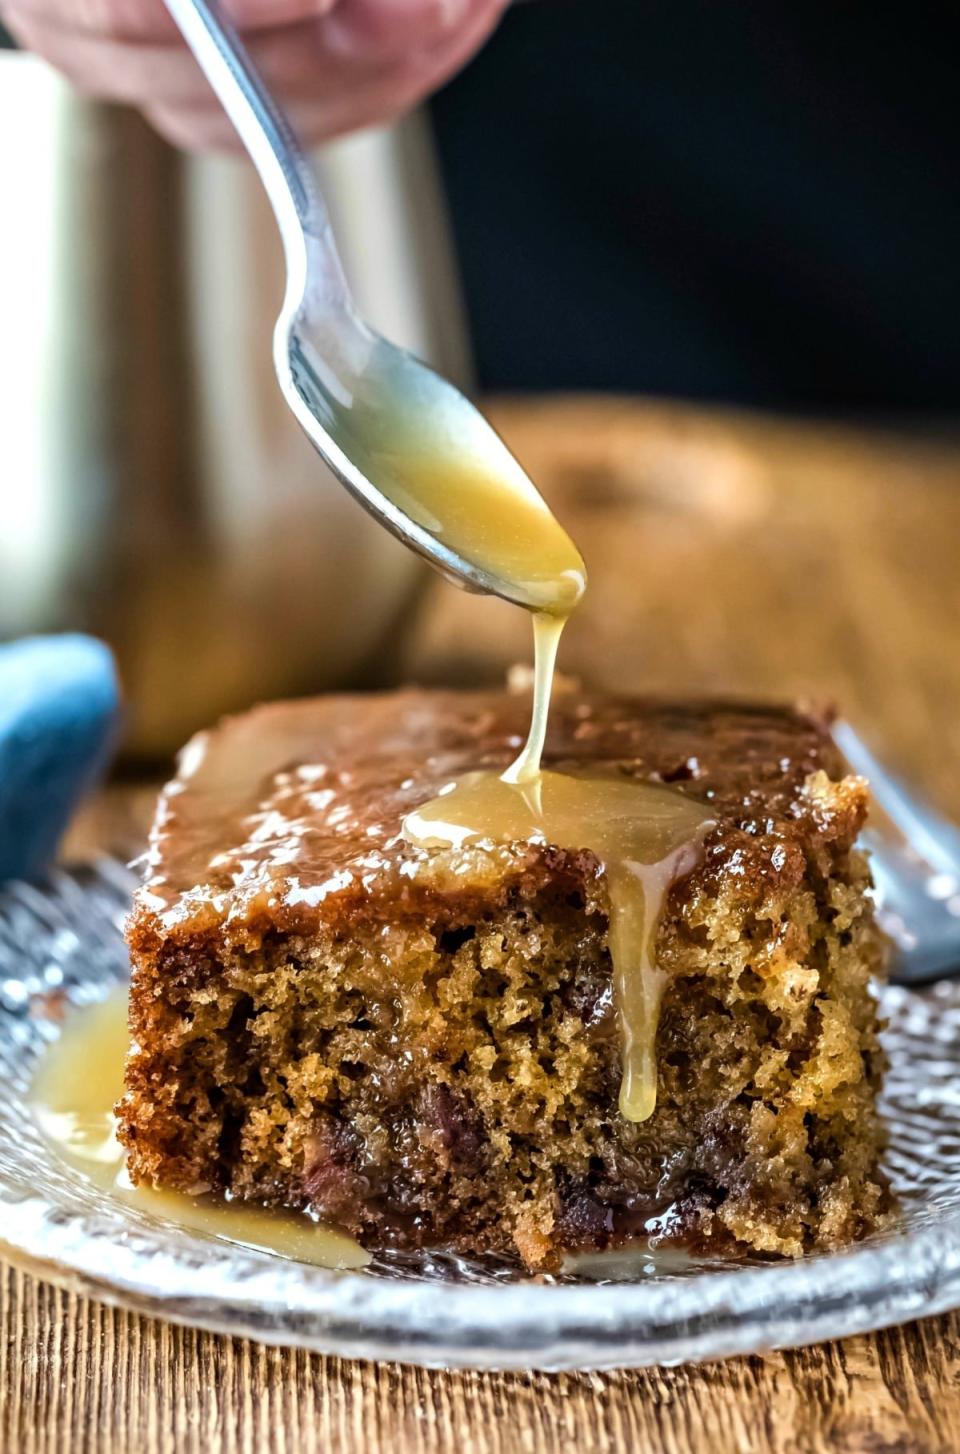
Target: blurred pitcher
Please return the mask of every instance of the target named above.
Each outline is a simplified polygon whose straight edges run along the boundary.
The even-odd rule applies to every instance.
[[[282,257],[271,212],[251,167],[237,158],[180,156],[132,112],[79,98],[38,60],[0,52],[0,169],[5,191],[0,246],[0,388],[4,467],[0,485],[0,639],[28,632],[84,627],[106,638],[117,652],[131,712],[128,745],[136,754],[166,754],[198,725],[261,698],[390,677],[390,658],[423,569],[330,479],[283,403],[273,374],[270,338],[282,291]],[[462,314],[426,121],[417,115],[389,131],[364,134],[327,147],[317,163],[360,309],[387,335],[410,347],[463,384],[469,373]]]

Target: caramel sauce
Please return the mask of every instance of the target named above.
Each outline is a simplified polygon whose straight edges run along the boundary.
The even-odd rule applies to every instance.
[[[668,788],[599,770],[562,774],[541,769],[555,664],[561,633],[579,597],[571,598],[566,583],[585,576],[577,550],[556,524],[547,534],[547,558],[556,589],[533,615],[535,662],[531,723],[523,751],[504,773],[472,772],[453,780],[434,799],[405,816],[403,830],[407,840],[425,849],[455,849],[470,843],[541,842],[568,849],[589,849],[604,865],[609,901],[609,944],[622,1037],[622,1077],[618,1108],[625,1119],[639,1123],[655,1110],[657,1082],[655,1042],[665,977],[656,965],[655,941],[666,898],[674,882],[695,867],[711,819],[701,805]],[[513,496],[489,491],[480,514],[484,542],[510,541],[509,551],[499,558],[500,574],[511,568],[525,581],[541,548],[522,531],[512,534],[515,514],[527,518]]]
[[[519,756],[502,775],[504,781],[513,785],[535,784],[539,779],[547,729],[557,651],[567,617],[536,613],[533,618],[535,657],[531,722],[527,738]]]
[[[325,425],[353,461],[406,522],[412,522],[485,578],[481,588],[503,592],[534,611],[569,616],[585,590],[586,573],[582,557],[528,476],[483,419],[457,395],[444,393],[412,398],[402,379],[380,371],[379,364],[391,361],[378,356],[368,361],[373,370],[351,377],[345,389],[328,393]]]
[[[672,884],[695,866],[709,821],[702,805],[668,788],[594,770],[573,775],[538,769],[535,776],[516,781],[492,772],[466,774],[450,784],[439,796],[408,815],[403,826],[407,838],[425,848],[456,849],[469,843],[488,841],[495,843],[544,842],[564,848],[589,848],[604,863],[610,904],[609,942],[623,1040],[623,1073],[619,1102],[622,1115],[633,1122],[648,1119],[655,1107],[657,1074],[654,1045],[665,976],[656,966],[654,946],[664,901]]]
[[[67,1021],[58,1040],[48,1048],[37,1069],[31,1089],[31,1107],[38,1125],[61,1158],[104,1192],[153,1217],[175,1223],[188,1230],[255,1250],[330,1269],[356,1269],[366,1265],[370,1257],[352,1238],[301,1213],[279,1211],[209,1196],[193,1197],[170,1190],[133,1186],[126,1174],[123,1149],[116,1138],[113,1108],[123,1092],[123,1066],[129,1042],[126,991],[118,989],[102,1002],[75,1012]]]

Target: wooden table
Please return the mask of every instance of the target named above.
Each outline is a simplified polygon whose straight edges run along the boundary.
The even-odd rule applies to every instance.
[[[886,754],[960,817],[960,450],[951,445],[620,401],[572,401],[497,405],[496,419],[579,538],[592,570],[592,597],[572,630],[562,666],[579,676],[671,691],[711,690],[836,697]],[[537,1454],[551,1450],[726,1454],[738,1451],[928,1454],[960,1450],[960,1318],[949,1315],[845,1342],[697,1367],[595,1375],[447,1374],[276,1350],[157,1323],[54,1290],[11,1268],[0,1268],[0,1454],[300,1454],[337,1450],[357,1454]],[[497,675],[511,659],[529,654],[524,622],[496,604],[460,597],[439,583],[428,591],[396,672],[422,679]],[[151,793],[122,788],[105,793],[83,816],[72,839],[72,850],[124,846],[138,833]]]
[[[154,1322],[58,1292],[12,1270],[0,1269],[0,1390],[0,1446],[6,1454],[452,1454],[606,1454],[700,1454],[808,1454],[945,1454],[960,1447],[960,1318],[940,1318],[878,1335],[799,1351],[687,1368],[586,1375],[448,1374],[390,1365],[369,1365],[263,1347]]]

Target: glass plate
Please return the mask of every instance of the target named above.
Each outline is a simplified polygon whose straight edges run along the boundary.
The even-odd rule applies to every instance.
[[[56,1158],[32,1122],[27,1097],[34,1063],[71,1008],[101,999],[128,971],[120,930],[133,881],[127,869],[105,862],[69,873],[59,872],[41,888],[15,884],[0,894],[0,1250],[39,1275],[117,1304],[221,1332],[350,1356],[473,1368],[597,1369],[667,1363],[753,1352],[848,1335],[960,1305],[960,986],[947,982],[922,993],[889,986],[882,993],[891,1065],[884,1100],[892,1139],[887,1164],[903,1204],[898,1228],[847,1252],[790,1263],[739,1265],[647,1261],[629,1283],[531,1279],[506,1262],[472,1262],[441,1254],[378,1257],[364,1272],[336,1273],[244,1249],[187,1231],[109,1198]]]

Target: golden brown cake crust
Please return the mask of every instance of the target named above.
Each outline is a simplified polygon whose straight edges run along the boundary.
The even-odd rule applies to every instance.
[[[611,988],[604,878],[594,854],[527,844],[451,855],[414,849],[399,836],[403,817],[464,770],[504,766],[515,756],[528,720],[530,700],[501,693],[406,692],[262,706],[193,740],[159,805],[146,881],[130,917],[132,1054],[119,1121],[134,1178],[309,1208],[350,1228],[369,1245],[442,1243],[470,1251],[517,1251],[530,1266],[554,1266],[563,1249],[605,1247],[639,1231],[725,1250],[791,1254],[840,1244],[876,1225],[886,1206],[875,1098],[882,1062],[868,982],[882,961],[864,860],[854,847],[867,807],[865,784],[848,776],[822,717],[789,708],[560,695],[554,710],[545,762],[553,768],[600,763],[697,797],[716,819],[699,866],[670,892],[656,947],[669,981],[658,1038],[658,1105],[648,1123],[626,1123],[617,1111],[621,1051]]]
[[[181,755],[179,774],[161,796],[151,841],[148,876],[136,902],[133,935],[181,936],[219,926],[228,937],[258,923],[303,933],[318,921],[340,921],[359,905],[366,915],[381,893],[416,895],[415,867],[425,855],[401,838],[402,819],[463,771],[506,767],[521,746],[529,719],[529,699],[522,695],[411,690],[380,695],[346,696],[264,705],[195,737]],[[669,784],[707,804],[718,825],[708,839],[704,880],[735,858],[740,879],[761,884],[790,873],[794,847],[822,833],[853,841],[866,809],[864,794],[853,791],[817,819],[803,786],[812,773],[842,776],[842,760],[820,717],[787,707],[716,703],[665,704],[638,699],[561,695],[553,708],[544,765],[557,770],[598,763],[617,764],[625,774]],[[557,850],[524,850],[528,870],[536,874],[538,858],[556,868]]]

